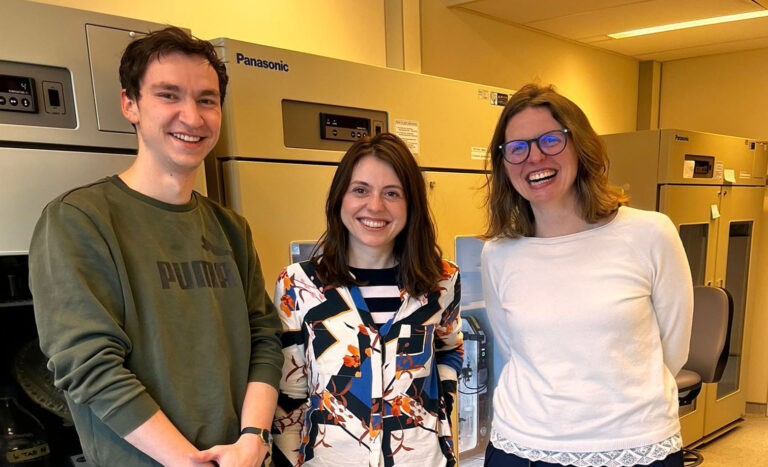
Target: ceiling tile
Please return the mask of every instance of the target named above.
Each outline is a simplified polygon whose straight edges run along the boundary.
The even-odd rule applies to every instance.
[[[505,23],[518,24],[566,39],[574,40],[640,59],[648,57],[680,57],[688,53],[699,55],[724,51],[744,50],[739,47],[755,48],[768,34],[768,18],[755,19],[687,29],[625,39],[609,39],[606,34],[697,19],[761,10],[760,5],[750,0],[539,0],[534,2],[527,0],[479,0],[464,2],[457,0],[444,0],[448,6],[456,3],[458,8],[484,14]]]
[[[729,53],[764,48],[768,48],[768,38],[762,38],[760,39],[754,39],[725,43],[674,50],[644,55],[637,55],[638,60],[653,60],[661,62],[710,55]]]

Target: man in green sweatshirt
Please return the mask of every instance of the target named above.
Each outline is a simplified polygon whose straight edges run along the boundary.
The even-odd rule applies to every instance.
[[[30,278],[41,345],[59,388],[64,389],[87,460],[99,466],[172,465],[260,465],[268,452],[271,425],[282,367],[281,325],[267,292],[246,219],[192,191],[197,170],[218,139],[228,76],[211,43],[195,39],[178,28],[166,28],[132,42],[125,51],[120,68],[122,113],[136,128],[139,152],[132,166],[123,173],[69,191],[48,204],[36,228],[30,249]]]

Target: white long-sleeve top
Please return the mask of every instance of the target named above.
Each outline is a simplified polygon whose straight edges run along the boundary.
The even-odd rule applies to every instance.
[[[652,445],[679,433],[677,389],[674,377],[687,360],[693,308],[692,278],[684,250],[673,223],[663,214],[621,207],[613,220],[600,227],[570,235],[552,238],[523,237],[516,239],[498,239],[487,242],[482,253],[483,288],[489,319],[505,365],[495,390],[493,428],[507,440],[529,448],[565,452],[597,452]]]

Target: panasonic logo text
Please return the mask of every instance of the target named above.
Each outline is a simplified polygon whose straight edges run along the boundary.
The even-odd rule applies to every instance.
[[[241,53],[236,53],[236,63],[248,66],[272,70],[278,71],[289,72],[289,65],[281,60],[282,61],[272,61],[264,59],[259,59],[248,57]]]

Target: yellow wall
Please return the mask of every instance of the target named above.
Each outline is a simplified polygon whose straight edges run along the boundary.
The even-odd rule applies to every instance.
[[[768,140],[768,80],[768,48],[667,62],[662,65],[660,126],[664,128],[674,127]]]
[[[636,126],[636,118],[639,64],[635,59],[558,39],[526,29],[487,18],[464,10],[445,7],[445,0],[421,0],[422,39],[422,73],[516,89],[531,81],[556,84],[558,90],[578,104],[586,113],[598,133],[633,131]]]
[[[765,78],[768,74],[768,48],[748,51],[667,62],[662,65],[660,117],[660,126],[666,128],[680,128],[768,140],[768,82]],[[751,323],[752,337],[746,383],[746,395],[749,402],[765,404],[768,400],[768,293],[768,209],[768,194],[765,199],[758,242],[757,262],[754,266],[753,280],[756,284],[755,311]]]
[[[224,0],[216,1],[186,0],[140,0],[122,1],[100,0],[34,0],[39,2],[127,17],[189,28],[196,36],[206,39],[223,37],[380,66],[386,66],[384,0]]]

